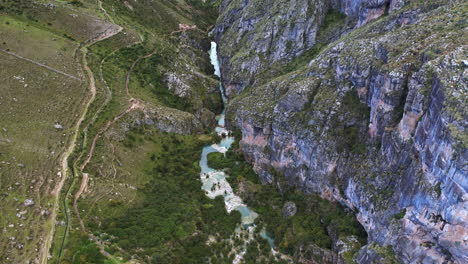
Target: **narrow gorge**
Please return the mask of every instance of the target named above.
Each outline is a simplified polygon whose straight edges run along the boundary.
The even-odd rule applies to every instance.
[[[468,105],[468,0],[39,0],[0,0],[0,213],[0,264],[379,264],[468,264],[468,156],[467,149]]]

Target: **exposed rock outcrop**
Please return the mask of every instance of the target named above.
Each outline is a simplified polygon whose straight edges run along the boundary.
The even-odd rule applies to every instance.
[[[331,251],[326,249],[323,249],[314,245],[305,245],[300,247],[296,250],[295,255],[298,256],[298,263],[303,264],[344,264],[344,262],[338,255]]]
[[[225,88],[228,96],[239,94],[246,86],[255,82],[255,76],[271,64],[280,61],[289,61],[309,50],[320,41],[319,33],[320,27],[334,21],[326,21],[326,16],[338,11],[347,16],[346,21],[338,31],[343,33],[353,28],[362,26],[388,12],[392,12],[402,7],[404,0],[295,0],[291,1],[277,0],[269,0],[267,1],[223,1],[221,5],[221,15],[215,28],[216,40],[220,45],[220,57]]]
[[[134,111],[129,113],[118,126],[119,127],[111,132],[113,139],[119,141],[124,139],[127,132],[133,129],[145,126],[152,127],[168,133],[173,133],[185,135],[201,133],[203,132],[203,125],[195,115],[190,113],[171,108],[160,106],[154,106],[152,107],[148,107],[142,111]]]
[[[295,215],[297,211],[297,208],[294,202],[286,202],[283,207],[282,210],[284,217],[290,217]]]
[[[177,98],[174,102],[170,102],[166,105],[189,113],[193,113],[207,129],[211,129],[215,127],[214,114],[222,111],[223,105],[219,88],[219,82],[213,74],[213,68],[210,63],[208,52],[210,48],[210,41],[205,32],[195,28],[174,32],[171,36],[178,46],[175,53],[171,58],[174,64],[163,68],[159,69],[162,73],[161,79],[171,94]]]
[[[399,260],[405,263],[464,263],[468,261],[468,201],[468,183],[466,139],[467,118],[465,109],[467,100],[466,25],[462,16],[468,5],[462,1],[419,1],[405,5],[404,1],[299,1],[273,1],[223,1],[221,8],[222,13],[216,28],[216,37],[220,47],[223,83],[231,101],[227,111],[228,125],[238,127],[242,132],[241,148],[264,183],[277,181],[272,171],[280,172],[289,183],[309,193],[319,193],[325,198],[338,201],[357,212],[358,219],[369,234],[369,241],[376,246],[363,248],[357,257],[365,263],[382,263],[377,259],[384,258],[375,248],[395,251]],[[348,16],[332,26],[339,34],[335,41],[309,54],[318,45],[315,41],[330,10],[337,10]],[[303,58],[307,63],[290,63]]]

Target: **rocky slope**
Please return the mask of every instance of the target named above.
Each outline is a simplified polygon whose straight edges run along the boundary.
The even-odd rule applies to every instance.
[[[357,212],[358,218],[369,234],[369,243],[353,258],[360,263],[382,263],[392,249],[403,263],[466,263],[468,259],[468,228],[466,128],[467,124],[466,109],[467,92],[466,23],[463,16],[468,8],[465,1],[342,0],[247,1],[224,0],[220,7],[221,14],[215,29],[221,60],[223,82],[231,102],[228,108],[228,125],[242,130],[241,147],[264,183],[278,182],[284,176],[288,183],[308,193],[319,193],[325,198],[338,201]]]

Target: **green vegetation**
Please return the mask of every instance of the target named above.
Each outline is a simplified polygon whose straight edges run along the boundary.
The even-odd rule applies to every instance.
[[[33,258],[34,250],[39,240],[43,239],[53,225],[48,217],[40,215],[41,210],[51,210],[51,205],[54,201],[51,193],[60,179],[57,175],[60,167],[60,159],[72,135],[76,117],[82,110],[82,101],[86,95],[86,82],[82,82],[57,73],[33,63],[4,53],[0,53],[0,71],[2,97],[0,107],[1,131],[0,154],[0,165],[1,177],[0,192],[6,194],[0,197],[0,202],[5,213],[0,216],[0,226],[7,226],[11,224],[26,226],[20,229],[12,228],[5,231],[0,239],[0,262],[6,263],[8,258],[10,263],[24,263],[26,257]],[[0,48],[78,77],[78,65],[72,56],[77,44],[63,37],[63,34],[49,29],[14,12],[5,14],[3,9],[0,13]],[[7,240],[14,236],[16,243],[22,244],[25,248],[11,247]],[[24,199],[33,199],[35,204],[30,208],[23,207]],[[17,208],[28,211],[20,218],[15,214]],[[54,127],[58,122],[63,129]],[[29,255],[22,253],[27,251]]]
[[[343,101],[343,107],[351,112],[356,114],[358,116],[363,116],[360,118],[364,119],[366,119],[369,117],[370,113],[370,109],[366,104],[361,102],[356,91],[348,91],[345,95]]]
[[[100,234],[108,234],[108,241],[118,249],[113,253],[125,259],[129,259],[131,255],[148,256],[152,259],[152,263],[204,263],[218,251],[226,251],[228,247],[219,245],[210,247],[205,244],[210,235],[220,240],[229,238],[240,221],[240,215],[237,211],[227,214],[222,196],[215,200],[208,199],[201,189],[198,162],[204,142],[193,136],[185,136],[163,133],[151,128],[131,130],[120,144],[133,153],[141,153],[143,148],[154,151],[147,152],[144,156],[144,166],[140,165],[136,168],[146,174],[146,182],[139,187],[135,194],[139,198],[130,204],[118,195],[108,195],[108,202],[95,204],[88,200],[79,207],[89,212],[90,217],[85,219],[89,229]],[[66,255],[64,259],[72,259],[72,255]],[[122,160],[125,167],[127,162]],[[74,246],[70,243],[68,248]]]
[[[438,198],[439,197],[440,197],[442,192],[441,187],[441,182],[436,182],[438,183],[434,186],[434,190],[436,193]]]
[[[60,75],[40,67],[1,53],[4,84],[2,104],[2,136],[7,139],[2,145],[1,165],[2,173],[1,191],[18,183],[22,186],[8,192],[9,196],[1,198],[2,206],[13,214],[0,217],[0,223],[5,226],[11,223],[34,227],[24,232],[9,230],[4,238],[15,236],[18,242],[26,245],[22,251],[31,255],[25,255],[5,242],[0,247],[0,262],[8,256],[12,262],[22,263],[26,258],[33,259],[34,246],[39,239],[43,239],[53,223],[43,224],[49,218],[38,215],[37,210],[29,210],[21,220],[14,213],[26,198],[33,198],[37,206],[49,210],[53,201],[50,194],[60,178],[56,176],[58,171],[60,158],[73,132],[71,128],[81,112],[81,105],[89,98],[87,76],[82,72],[80,43],[91,38],[109,26],[108,16],[99,7],[99,1],[84,0],[76,1],[10,1],[0,0],[0,48],[4,49],[80,78],[81,82]],[[130,106],[125,91],[125,79],[132,63],[140,57],[148,54],[156,49],[158,53],[153,57],[141,60],[130,74],[130,93],[150,106],[167,106],[193,112],[201,107],[198,100],[210,109],[219,109],[220,98],[216,98],[217,82],[211,79],[205,63],[198,68],[200,54],[206,55],[205,50],[190,52],[191,47],[179,52],[179,45],[183,46],[178,34],[170,35],[172,31],[178,30],[178,23],[193,24],[191,18],[198,17],[196,35],[205,37],[205,28],[213,23],[216,15],[211,2],[204,3],[200,8],[194,8],[185,1],[161,1],[131,4],[137,11],[133,12],[120,1],[104,1],[103,6],[124,30],[118,35],[89,47],[87,60],[96,81],[97,95],[81,128],[76,151],[69,160],[70,166],[81,163],[86,155],[92,138],[103,125]],[[145,154],[154,143],[142,148],[139,144],[146,141],[133,132],[123,142],[105,137],[98,141],[96,155],[86,169],[91,174],[90,183],[98,182],[98,186],[80,199],[78,207],[86,210],[81,217],[92,234],[101,232],[88,212],[118,218],[133,209],[138,211],[152,193],[144,186],[153,176],[149,164],[154,162]],[[62,259],[63,263],[103,263],[103,259],[93,242],[86,243],[86,235],[78,231],[78,220],[72,211],[72,197],[80,184],[81,173],[76,171],[75,179],[69,178],[61,194],[70,214],[60,211],[57,220],[66,224],[56,226],[56,240],[51,251],[54,258],[50,261],[56,263],[63,237],[66,245]],[[176,69],[175,60],[208,77],[201,77],[190,84],[196,86],[201,97],[186,102],[177,99],[167,88],[162,79],[165,72]],[[222,202],[205,199],[198,204],[199,221],[204,221],[222,236],[238,221],[238,215],[232,214],[226,219],[218,216],[222,212],[226,214]],[[119,239],[114,242],[106,241],[106,251],[126,259],[131,248],[121,249]],[[118,188],[122,199],[112,199],[114,195],[108,191]],[[210,93],[206,92],[210,87],[204,79],[210,79],[216,92]],[[128,157],[124,154],[138,149],[145,151]],[[175,246],[167,251],[176,252],[179,247]],[[58,122],[64,129],[53,128]],[[155,217],[155,212],[148,212],[148,216]],[[157,146],[154,152],[163,151]],[[169,114],[173,109],[164,108]],[[187,69],[179,69],[178,75]],[[203,192],[193,186],[202,196]],[[130,185],[137,188],[122,188]],[[31,180],[37,181],[37,185],[32,184]],[[197,168],[192,163],[189,168]],[[115,262],[113,258],[105,260]],[[121,167],[121,161],[126,163]]]
[[[134,72],[137,77],[139,82],[138,86],[142,89],[153,93],[155,98],[160,102],[165,105],[169,107],[174,108],[185,111],[191,112],[195,111],[193,106],[190,101],[186,98],[181,98],[177,96],[172,92],[168,90],[166,83],[164,81],[164,77],[161,71],[155,71],[155,69],[158,69],[160,65],[166,65],[170,64],[171,56],[165,55],[164,59],[160,54],[155,54],[155,55],[139,64],[135,69]]]
[[[12,14],[18,14],[16,15],[22,14],[25,9],[31,4],[30,1],[26,0],[0,0],[0,12],[4,12]]]
[[[228,258],[229,246],[220,242],[210,246],[205,245],[209,235],[220,241],[230,236],[240,221],[240,213],[227,214],[222,199],[209,200],[201,189],[197,162],[206,139],[193,136],[181,136],[162,133],[154,128],[135,128],[128,131],[119,130],[119,125],[134,124],[132,119],[139,115],[131,112],[109,130],[118,137],[104,137],[97,142],[95,154],[85,170],[90,173],[92,184],[90,192],[81,198],[78,205],[81,216],[88,230],[105,242],[105,251],[111,255],[107,261],[121,260],[126,261],[133,257],[154,263],[201,263],[217,254]],[[97,98],[90,108],[90,115],[85,122],[82,144],[73,157],[79,165],[86,157],[93,136],[109,121],[129,107],[129,97],[135,97],[149,109],[155,107],[177,120],[179,113],[172,108],[193,112],[205,105],[209,109],[218,109],[220,100],[213,95],[217,93],[217,82],[211,79],[212,70],[206,67],[207,53],[203,50],[190,51],[191,47],[170,32],[178,30],[178,23],[192,24],[192,17],[203,16],[197,25],[201,30],[207,27],[210,16],[205,16],[205,10],[191,8],[183,1],[176,3],[162,0],[149,3],[131,2],[127,5],[121,2],[102,1],[102,6],[117,23],[125,28],[123,33],[89,47],[88,62],[96,78]],[[200,73],[189,78],[191,88],[196,87],[196,97],[180,98],[168,89],[165,78],[166,72],[185,73],[187,69],[181,69],[174,61]],[[75,238],[80,235],[80,231],[71,230],[61,260],[67,262],[75,261],[73,253],[80,249],[80,245]],[[188,33],[204,44],[205,33],[198,29]],[[215,93],[208,92],[210,80],[212,81]],[[75,182],[70,193],[75,193],[79,185]],[[85,263],[93,263],[91,254]],[[126,87],[127,76],[129,76],[128,95]],[[75,223],[77,219],[73,213],[71,223]],[[87,6],[91,4],[87,1],[82,1]],[[178,49],[184,45],[183,53]]]
[[[286,260],[276,259],[271,252],[271,248],[267,241],[261,237],[258,229],[254,236],[255,240],[248,244],[246,252],[243,259],[245,264],[273,264],[271,263],[279,264],[283,264],[292,263]],[[259,230],[261,227],[259,225]]]
[[[230,176],[228,180],[231,185],[232,189],[238,189],[238,185],[239,183],[247,180],[248,181],[255,184],[260,184],[259,178],[253,170],[251,165],[244,160],[241,152],[237,151],[232,151],[230,150],[224,155],[220,153],[210,153],[208,156],[208,163],[210,167],[215,169],[220,170],[224,169],[229,176]],[[238,149],[238,143],[237,141],[232,144],[232,149]]]
[[[261,215],[261,219],[265,222],[268,231],[272,233],[280,250],[285,253],[292,255],[297,247],[304,244],[315,244],[323,248],[331,248],[332,240],[327,232],[327,228],[331,228],[341,237],[352,235],[358,236],[362,244],[365,244],[366,240],[365,232],[352,215],[348,214],[338,205],[322,199],[314,195],[305,195],[297,191],[287,193],[282,195],[278,194],[277,197],[271,198],[273,192],[277,192],[273,187],[264,188],[251,199],[248,200]],[[291,218],[285,218],[282,213],[281,208],[286,201],[291,201],[295,203],[298,209],[298,213]]]
[[[406,214],[406,210],[407,211],[405,207],[404,209],[403,209],[398,213],[393,216],[393,218],[398,220],[403,219]]]
[[[189,24],[195,23],[197,27],[203,30],[214,24],[217,16],[217,6],[216,1],[199,1],[195,0],[189,1],[176,1],[166,0],[152,1],[151,3],[143,2],[130,2],[126,5],[120,2],[116,2],[112,0],[102,0],[103,4],[110,14],[112,16],[117,18],[123,22],[151,34],[169,33],[173,30],[177,30],[179,22]]]
[[[151,154],[150,158],[154,163],[154,168],[148,172],[152,179],[139,192],[143,194],[142,202],[138,205],[129,209],[121,216],[110,218],[104,221],[103,229],[108,233],[116,236],[121,247],[130,252],[139,248],[145,248],[144,254],[160,261],[155,263],[200,263],[205,261],[212,253],[210,248],[204,243],[209,235],[214,235],[226,238],[230,236],[240,221],[240,214],[234,211],[230,216],[226,212],[222,198],[213,201],[207,198],[201,190],[201,184],[199,180],[199,168],[197,164],[203,144],[194,137],[169,134],[155,133],[149,140],[161,145],[165,151]],[[129,134],[126,139],[139,144],[145,144]],[[144,134],[139,132],[140,137]]]
[[[283,193],[278,192],[274,185],[264,185],[260,184],[250,165],[244,160],[237,144],[233,144],[232,149],[227,152],[225,157],[218,153],[209,155],[209,166],[215,168],[232,168],[227,173],[231,176],[227,179],[233,187],[250,207],[260,215],[259,221],[266,226],[267,231],[273,235],[276,244],[281,252],[292,255],[299,246],[307,244],[314,244],[324,248],[331,248],[332,240],[328,230],[332,230],[338,237],[342,238],[353,235],[357,237],[361,244],[366,244],[366,233],[352,214],[348,213],[340,206],[315,195],[307,195],[281,182]],[[293,201],[297,207],[297,214],[288,218],[283,216],[282,207],[286,201]],[[276,175],[277,180],[281,180],[281,175]],[[250,248],[256,252],[260,249]]]
[[[333,9],[328,9],[328,11],[322,24],[320,30],[324,31],[322,32],[327,32],[334,29],[342,27],[344,24],[347,16],[338,11]]]
[[[78,0],[71,0],[70,3],[71,4],[78,7],[84,7],[84,4]]]
[[[85,233],[76,232],[76,235],[73,236],[70,242],[77,245],[75,252],[69,252],[73,255],[70,261],[66,261],[66,260],[60,263],[67,264],[92,263],[104,263],[106,259],[100,252],[95,242],[93,242]]]
[[[332,131],[332,135],[337,139],[337,150],[341,152],[345,151],[357,154],[362,154],[366,153],[366,146],[365,138],[359,135],[363,134],[361,130],[367,129],[370,112],[370,108],[365,104],[360,101],[356,91],[351,90],[344,95],[341,110],[347,116],[347,120],[356,120],[355,124],[346,126],[343,126],[341,120],[332,119],[332,124],[335,129]]]
[[[205,57],[209,40],[205,36],[216,19],[219,1],[180,0],[134,1],[90,0],[60,0],[54,1],[0,0],[0,48],[83,79],[78,81],[6,54],[0,54],[2,73],[0,116],[2,121],[0,149],[1,203],[5,213],[0,218],[2,227],[14,224],[16,228],[6,228],[0,244],[0,262],[22,263],[27,259],[36,259],[35,246],[48,234],[55,219],[39,214],[42,209],[51,211],[54,200],[51,194],[61,178],[59,172],[61,156],[72,135],[78,135],[80,141],[70,161],[70,165],[80,164],[87,155],[93,137],[108,122],[129,107],[129,97],[135,97],[150,110],[162,108],[177,121],[177,109],[192,113],[204,107],[218,113],[221,104],[215,80],[211,79],[212,71]],[[78,210],[87,230],[82,232],[72,206],[73,196],[80,184],[81,173],[75,170],[75,179],[68,179],[62,192],[63,203],[68,209],[60,211],[57,220],[66,224],[56,226],[57,240],[66,239],[62,263],[119,263],[133,258],[154,263],[200,263],[211,259],[213,263],[233,262],[229,244],[225,240],[240,221],[238,212],[227,215],[221,198],[209,200],[200,189],[198,160],[202,146],[212,139],[166,134],[151,128],[134,128],[144,123],[144,114],[138,109],[118,122],[98,139],[95,154],[85,170],[90,176],[86,192],[79,199]],[[225,157],[219,154],[210,155],[209,162],[215,168],[228,168],[232,185],[254,209],[262,215],[259,220],[275,238],[279,249],[290,254],[301,244],[311,243],[330,248],[332,232],[341,238],[355,234],[363,244],[365,236],[351,214],[336,205],[312,195],[304,195],[280,182],[283,191],[280,195],[272,185],[263,186],[236,146]],[[388,37],[392,42],[387,70],[419,60],[418,49],[427,50],[427,60],[436,59],[460,44],[465,5],[451,16],[443,9],[428,19],[421,15],[427,34],[411,24],[397,28]],[[347,120],[357,120],[353,125],[336,127],[336,136],[343,151],[363,154],[365,147],[360,136],[366,127],[369,111],[354,92],[344,96],[343,111]],[[343,16],[332,12],[327,14],[317,37],[318,44],[289,63],[271,66],[268,77],[302,68],[321,52],[345,22]],[[82,110],[82,105],[89,97],[87,76],[83,72],[81,44],[111,25],[110,21],[124,27],[122,33],[90,47],[86,57],[96,82],[97,95],[79,132],[71,130]],[[374,47],[358,41],[372,37],[381,38],[385,20],[350,33],[343,41],[352,40],[354,45],[345,45],[342,57],[355,53],[367,59],[372,57],[372,48],[355,51],[361,47]],[[167,73],[174,73],[179,77],[188,72],[195,73],[183,80],[194,90],[190,97],[180,98],[167,88]],[[270,262],[267,242],[259,238],[248,247],[247,262]],[[286,201],[295,201],[299,212],[291,218],[283,218],[281,208]],[[316,96],[329,97],[327,104],[335,99],[335,86],[330,85],[330,90]],[[177,34],[181,23],[196,25],[197,29]],[[390,190],[383,190],[376,199],[384,200],[394,194]],[[35,205],[27,208],[21,203],[28,198],[34,199]],[[391,256],[391,249],[374,246],[382,254]],[[153,56],[143,59],[130,71],[134,61],[155,51]],[[13,236],[22,249],[11,246],[7,239]],[[59,243],[55,243],[52,262],[56,263]],[[103,245],[89,240],[91,234],[103,241]],[[441,195],[440,183],[433,187],[436,194]],[[127,74],[130,78],[128,96],[125,85]],[[20,219],[15,213],[26,208],[26,212]],[[399,119],[403,111],[402,105],[395,112]],[[395,215],[396,220],[405,216],[403,211]],[[214,237],[215,241],[210,246],[205,243]],[[449,130],[460,129],[449,123]],[[331,70],[325,79],[334,77]],[[101,250],[112,255],[101,256]],[[290,86],[284,85],[280,94]],[[29,228],[19,229],[20,224]]]
[[[386,247],[383,247],[379,245],[374,242],[373,242],[369,245],[369,249],[371,249],[375,251],[381,258],[381,263],[384,264],[397,264],[401,263],[397,258],[395,254],[395,253],[390,245]]]

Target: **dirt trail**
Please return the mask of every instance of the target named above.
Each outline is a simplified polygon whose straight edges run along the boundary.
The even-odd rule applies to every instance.
[[[73,79],[80,81],[80,82],[83,81],[83,80],[79,78],[61,71],[53,68],[44,64],[35,61],[21,56],[12,52],[6,50],[0,49],[0,52],[13,56],[17,58],[31,63],[36,65],[47,69],[54,72]]]
[[[143,107],[136,99],[130,99],[132,105],[123,112],[110,121],[107,122],[105,126],[100,129],[96,135],[95,135],[91,144],[90,150],[85,161],[83,163],[79,168],[80,172],[82,172],[82,180],[80,188],[74,196],[73,207],[79,221],[82,231],[86,232],[86,229],[80,215],[78,208],[77,203],[82,193],[86,191],[89,177],[88,173],[83,173],[84,168],[85,168],[92,158],[94,154],[95,148],[97,141],[101,136],[104,133],[108,130],[111,125],[112,125],[128,113],[136,109],[143,109]]]
[[[83,174],[82,180],[81,187],[79,191],[75,195],[73,203],[74,210],[80,223],[81,229],[84,231],[86,231],[85,227],[81,218],[78,208],[77,203],[83,191],[81,189],[86,189],[88,180],[88,174],[82,172],[83,171],[92,158],[94,154],[97,141],[112,125],[128,113],[136,109],[144,109],[143,105],[136,99],[132,97],[129,91],[129,87],[130,77],[131,73],[136,65],[142,60],[153,56],[156,52],[156,50],[151,53],[140,57],[132,63],[132,64],[126,75],[126,83],[125,87],[127,96],[130,98],[129,101],[132,105],[123,112],[116,116],[111,120],[106,123],[96,134],[93,139],[87,156],[85,160],[79,168],[79,171]]]
[[[87,156],[85,160],[79,168],[79,170],[82,174],[82,182],[80,186],[80,190],[75,194],[73,204],[74,210],[80,223],[82,231],[86,231],[85,227],[80,215],[78,208],[77,203],[80,197],[84,190],[86,190],[89,177],[88,173],[83,173],[83,171],[92,158],[94,154],[97,141],[112,125],[128,113],[136,109],[144,109],[143,105],[136,99],[132,97],[129,91],[129,86],[130,76],[133,69],[137,63],[143,59],[148,58],[154,55],[157,51],[153,51],[153,52],[147,55],[138,58],[131,66],[127,73],[125,90],[126,88],[126,93],[130,99],[131,106],[123,112],[116,116],[111,120],[106,123],[96,134],[93,139]],[[107,12],[102,6],[102,2],[98,1],[99,7],[106,17],[113,22],[113,19],[109,16]],[[140,43],[144,40],[142,39],[139,43]]]
[[[126,114],[135,109],[141,109],[143,108],[141,104],[136,100],[135,99],[131,99],[132,105],[123,112],[117,116],[112,119],[112,120],[107,122],[105,126],[100,129],[93,139],[89,152],[86,159],[80,167],[80,171],[83,171],[84,169],[91,159],[94,153],[95,148],[96,144],[97,141],[102,134],[107,131],[109,127],[121,118]]]
[[[143,109],[144,107],[139,101],[131,96],[129,92],[129,84],[131,72],[137,63],[143,59],[148,58],[154,55],[156,51],[153,52],[139,58],[133,63],[126,76],[126,93],[130,99],[131,106],[103,126],[94,137],[88,154],[86,159],[79,168],[79,170],[82,174],[82,179],[80,187],[77,193],[74,195],[73,206],[82,230],[85,231],[85,227],[79,213],[77,203],[82,193],[86,191],[88,185],[89,177],[87,173],[82,172],[93,157],[97,141],[101,135],[107,131],[111,125],[112,125],[128,113],[136,109]],[[90,80],[90,85],[92,93],[92,99],[86,104],[86,109],[82,117],[83,118],[85,117],[88,107],[94,100],[96,93],[95,80],[92,72],[87,65],[86,56],[87,47],[92,45],[99,41],[106,39],[122,31],[120,26],[118,32],[114,32],[106,36],[99,35],[91,41],[87,41],[82,44],[83,49],[83,66]],[[112,258],[112,256],[104,250],[102,244],[97,243],[102,254],[108,258]],[[112,23],[113,20],[102,6],[101,0],[98,3],[99,7]],[[76,143],[76,138],[75,136],[70,153],[62,160],[68,162],[68,157],[71,153]],[[90,237],[97,242],[100,242],[91,233]],[[112,32],[112,28],[108,28],[105,32],[110,31]],[[63,188],[63,183],[62,183],[59,189]],[[50,240],[47,248],[50,248]],[[83,120],[81,118],[79,122],[80,124]],[[66,170],[64,163],[62,167]],[[53,216],[54,220],[56,215]],[[47,262],[41,262],[45,264]],[[144,40],[142,39],[140,43]],[[53,236],[53,231],[51,233]]]
[[[103,9],[102,2],[103,1],[98,0],[98,6],[99,8],[105,16],[112,24],[116,24],[113,18],[108,14],[106,9],[104,7]]]
[[[134,100],[134,99],[131,95],[129,91],[129,85],[131,73],[136,65],[142,60],[150,57],[154,55],[157,51],[155,49],[152,53],[139,57],[138,59],[134,61],[129,70],[127,73],[126,80],[126,86],[125,84],[127,96],[131,99],[129,100]]]
[[[177,33],[184,32],[191,30],[193,30],[198,29],[196,25],[180,24],[179,25],[179,30],[172,31],[170,34],[173,35]]]
[[[68,159],[74,150],[79,132],[79,129],[86,116],[89,107],[94,100],[96,95],[96,91],[94,75],[89,66],[86,58],[87,54],[87,47],[88,47],[98,42],[111,37],[121,32],[122,28],[119,26],[114,26],[113,28],[109,28],[94,37],[86,42],[87,44],[81,48],[83,54],[82,59],[83,67],[89,79],[89,87],[91,94],[89,99],[85,104],[84,109],[80,117],[77,121],[73,129],[73,134],[68,147],[62,155],[61,168],[61,178],[55,189],[51,193],[54,197],[54,204],[51,210],[51,217],[50,217],[52,224],[49,232],[44,239],[44,242],[41,249],[40,248],[39,257],[40,263],[47,264],[50,249],[53,240],[55,229],[55,221],[57,214],[60,194],[68,174]]]
[[[77,201],[83,192],[87,189],[87,185],[88,181],[89,178],[87,173],[83,173],[82,176],[82,181],[79,189],[75,195],[74,198],[73,206],[75,211],[78,212]],[[79,217],[78,219],[82,230],[85,230],[85,227],[83,222],[81,218]]]

